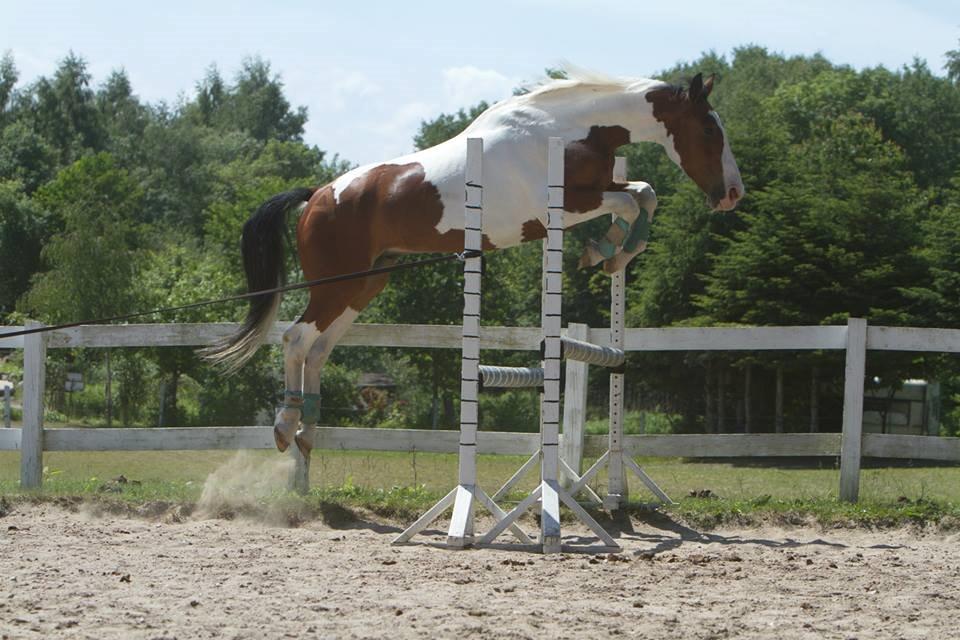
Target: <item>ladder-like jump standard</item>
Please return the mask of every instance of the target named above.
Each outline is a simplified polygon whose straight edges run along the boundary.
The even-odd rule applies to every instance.
[[[627,500],[622,468],[626,463],[663,502],[670,500],[632,460],[622,454],[624,280],[622,271],[614,276],[612,287],[611,347],[605,347],[561,336],[562,298],[564,141],[560,138],[548,139],[547,202],[547,237],[544,250],[544,289],[541,313],[543,335],[541,367],[494,367],[480,364],[479,328],[481,275],[480,257],[465,260],[459,481],[457,486],[393,541],[407,542],[453,505],[453,513],[447,539],[448,546],[460,548],[475,542],[488,545],[509,528],[521,544],[534,544],[515,521],[537,501],[541,509],[540,546],[545,554],[561,551],[560,502],[564,503],[601,541],[605,548],[619,548],[616,542],[573,497],[583,490],[594,503],[616,508]],[[478,420],[478,393],[481,387],[539,387],[541,391],[541,447],[491,499],[478,485],[476,477],[476,443]],[[581,478],[559,456],[559,428],[561,412],[561,370],[563,358],[612,368],[610,448]],[[465,251],[480,250],[482,234],[482,140],[471,138],[467,144],[465,217]],[[503,496],[539,461],[542,475],[538,486],[507,515],[494,502]],[[474,502],[482,504],[498,522],[478,541],[474,535]],[[602,501],[586,484],[605,463],[610,466],[610,482],[607,499]],[[561,473],[569,477],[571,484],[565,489],[558,480]],[[623,159],[618,159],[618,173],[625,175]]]

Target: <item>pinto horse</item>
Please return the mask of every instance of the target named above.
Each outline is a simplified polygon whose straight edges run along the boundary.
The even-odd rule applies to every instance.
[[[615,273],[646,248],[645,231],[657,205],[654,191],[646,182],[613,183],[614,151],[623,144],[639,141],[657,142],[707,196],[708,204],[717,210],[732,210],[745,191],[719,117],[707,101],[714,82],[697,74],[686,88],[646,79],[623,80],[576,72],[572,78],[547,82],[532,91],[497,103],[479,116],[462,134],[434,147],[382,163],[360,166],[322,187],[296,189],[273,197],[263,204],[245,224],[242,237],[242,256],[250,292],[279,286],[284,271],[283,236],[287,211],[300,209],[296,242],[305,279],[316,279],[383,266],[408,253],[461,251],[464,243],[464,180],[467,137],[484,138],[484,225],[483,248],[498,249],[545,237],[547,140],[554,135],[565,139],[565,225],[571,226],[608,213],[618,217],[602,239],[588,242],[580,266],[603,264],[606,272]],[[320,408],[320,372],[335,346],[363,309],[386,286],[388,275],[380,275],[311,288],[307,309],[284,334],[285,395],[274,424],[275,443],[282,452],[294,440],[305,456],[309,455]],[[206,357],[233,370],[248,360],[262,343],[277,314],[280,293],[254,297],[239,331],[207,350]]]

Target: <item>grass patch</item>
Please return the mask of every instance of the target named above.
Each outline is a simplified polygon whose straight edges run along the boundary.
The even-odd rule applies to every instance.
[[[730,525],[743,526],[756,526],[766,524],[789,526],[812,525],[827,528],[863,527],[881,529],[908,526],[930,526],[948,530],[960,530],[960,507],[955,504],[931,500],[899,500],[892,502],[865,500],[852,504],[832,499],[810,500],[797,499],[793,500],[775,499],[768,495],[749,500],[738,500],[687,498],[675,506],[669,507],[668,511],[693,527],[707,529]]]
[[[922,524],[951,529],[960,528],[960,467],[908,467],[863,469],[861,477],[861,502],[853,505],[837,501],[838,471],[830,460],[817,467],[764,467],[728,462],[700,462],[653,458],[637,461],[678,504],[660,509],[668,516],[698,528],[761,524],[888,527]],[[412,521],[456,484],[457,455],[316,450],[313,457],[310,495],[298,496],[285,491],[285,476],[278,477],[268,490],[251,493],[231,488],[232,493],[245,499],[220,506],[215,518],[268,512],[290,525],[318,517],[334,526],[347,520],[374,516],[403,524]],[[19,490],[19,453],[0,451],[0,495],[12,501],[31,500],[96,503],[110,509],[148,515],[164,514],[164,508],[188,514],[201,500],[207,480],[238,457],[235,451],[178,451],[170,452],[46,452],[43,489]],[[525,462],[522,456],[480,456],[480,484],[491,494]],[[273,467],[287,458],[273,451],[244,451],[252,468]],[[537,470],[533,471],[503,505],[518,501],[536,485]],[[651,499],[643,486],[631,476],[630,497],[638,503]],[[606,486],[606,476],[603,472],[590,484],[600,494]],[[115,480],[122,475],[127,482]]]

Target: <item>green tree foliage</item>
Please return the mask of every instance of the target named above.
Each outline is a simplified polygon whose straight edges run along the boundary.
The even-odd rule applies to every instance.
[[[293,110],[283,93],[283,86],[279,77],[271,72],[269,63],[255,56],[244,60],[233,86],[228,87],[215,67],[209,68],[207,75],[197,88],[197,100],[186,109],[188,114],[202,124],[213,128],[242,131],[254,139],[263,142],[270,140],[291,141],[302,141],[303,127],[307,119],[307,111],[304,106]]]
[[[133,280],[139,265],[137,252],[142,242],[142,229],[129,223],[142,205],[143,192],[126,171],[118,166],[109,154],[103,153],[81,159],[63,170],[37,193],[37,199],[62,226],[61,230],[48,240],[41,254],[48,270],[36,275],[30,291],[24,301],[24,310],[50,322],[66,322],[112,315],[127,311],[134,299]]]
[[[0,314],[7,314],[14,310],[17,301],[28,289],[31,277],[40,270],[40,254],[42,242],[46,235],[47,217],[43,209],[34,201],[28,197],[19,183],[10,181],[0,182],[0,272],[3,276],[0,280]]]
[[[752,211],[743,213],[747,225],[724,240],[705,279],[707,292],[695,298],[695,305],[706,314],[708,321],[753,324],[811,324],[844,322],[847,316],[867,317],[880,324],[909,324],[917,321],[903,292],[923,274],[914,249],[920,239],[919,196],[898,146],[883,141],[878,130],[860,115],[849,115],[821,124],[788,153],[789,172],[754,196]]]

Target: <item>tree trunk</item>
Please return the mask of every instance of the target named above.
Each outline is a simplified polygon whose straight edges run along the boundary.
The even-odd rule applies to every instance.
[[[725,401],[726,381],[726,369],[723,366],[717,374],[717,433],[726,433],[726,405]]]
[[[439,420],[439,380],[437,363],[434,361],[432,364],[432,391],[431,414],[431,428],[435,430],[438,428]]]
[[[811,370],[810,408],[810,432],[815,433],[819,432],[819,373],[818,368],[815,364]]]
[[[705,386],[705,410],[704,415],[705,429],[706,433],[715,433],[714,425],[713,400],[713,363],[709,359],[706,367]]]
[[[776,370],[775,412],[775,429],[776,433],[784,433],[783,402],[783,366],[778,363]]]
[[[455,425],[455,410],[453,396],[447,392],[444,396],[444,425],[448,427]]]
[[[112,402],[112,370],[111,366],[110,349],[105,349],[106,369],[106,382],[105,386],[106,406],[106,420],[108,428],[112,427],[112,415],[113,411]]]
[[[165,401],[164,418],[165,426],[179,426],[179,417],[177,409],[178,403],[178,393],[179,379],[181,374],[178,370],[174,370],[169,382],[165,388]]]
[[[744,394],[743,398],[744,408],[744,429],[745,433],[752,433],[752,413],[751,409],[752,399],[752,364],[747,364],[744,373]]]

